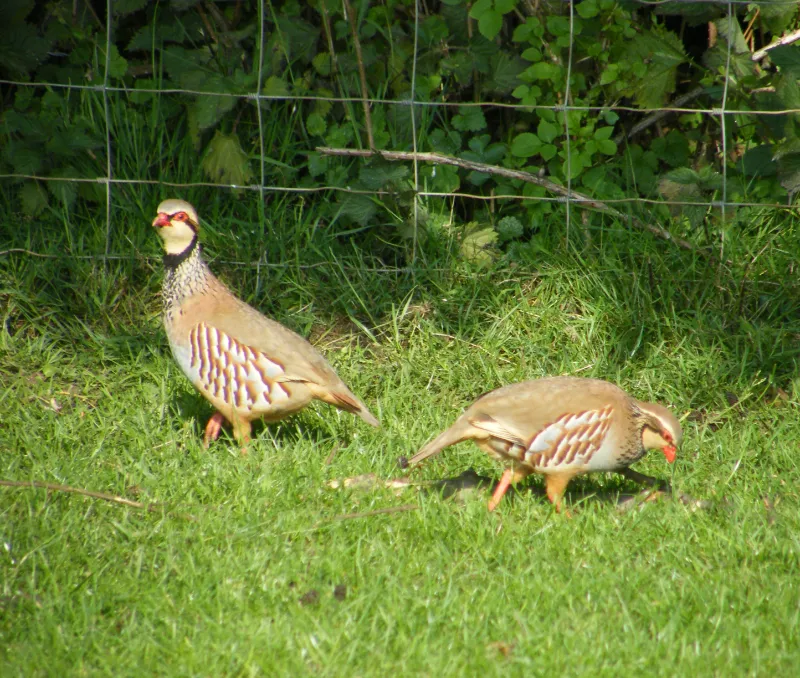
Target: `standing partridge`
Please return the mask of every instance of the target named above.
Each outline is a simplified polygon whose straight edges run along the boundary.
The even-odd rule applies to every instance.
[[[534,472],[545,475],[547,496],[559,512],[563,494],[570,480],[578,474],[596,471],[614,471],[638,482],[653,484],[656,480],[627,468],[651,449],[660,449],[671,464],[682,439],[681,426],[675,416],[661,405],[637,401],[615,385],[602,380],[570,377],[552,377],[513,384],[485,394],[472,404],[451,427],[421,449],[408,463],[414,465],[456,443],[471,439],[486,452],[508,465],[489,503],[490,512],[497,507],[508,487]]]
[[[303,408],[315,398],[357,415],[372,426],[379,426],[378,421],[349,389],[319,352],[301,336],[265,316],[238,298],[212,273],[202,258],[198,241],[198,217],[194,208],[184,200],[170,199],[159,204],[153,225],[163,241],[165,274],[162,291],[164,325],[173,355],[183,371],[197,389],[217,410],[206,426],[204,440],[206,446],[218,436],[224,419],[232,424],[235,438],[242,446],[249,442],[252,420],[277,421]]]

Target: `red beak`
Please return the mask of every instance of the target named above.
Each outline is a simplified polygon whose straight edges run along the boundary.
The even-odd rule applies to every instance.
[[[667,445],[662,448],[662,452],[669,463],[674,463],[676,456],[676,447],[673,445]]]
[[[170,218],[168,214],[162,212],[158,214],[152,224],[153,227],[162,227],[169,226],[171,223]]]

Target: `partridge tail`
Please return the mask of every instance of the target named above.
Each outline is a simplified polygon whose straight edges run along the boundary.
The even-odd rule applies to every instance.
[[[312,384],[308,384],[314,394],[315,397],[342,410],[352,413],[358,416],[367,423],[374,427],[380,427],[380,422],[369,411],[366,407],[355,395],[348,391],[335,391],[319,388],[313,388]]]
[[[456,421],[454,425],[449,428],[419,450],[409,461],[410,466],[416,465],[429,457],[436,455],[444,449],[459,442],[472,438],[473,436],[472,426],[468,422],[462,421]]]

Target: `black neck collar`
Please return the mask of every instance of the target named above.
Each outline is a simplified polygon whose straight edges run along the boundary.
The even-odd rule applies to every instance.
[[[195,235],[188,247],[178,254],[165,254],[163,260],[165,268],[174,270],[190,256],[198,246],[198,237]]]

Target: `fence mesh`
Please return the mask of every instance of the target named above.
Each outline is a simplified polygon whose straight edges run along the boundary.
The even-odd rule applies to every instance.
[[[502,99],[473,101],[430,101],[415,99],[420,55],[420,18],[422,7],[420,0],[415,0],[413,45],[410,98],[370,96],[363,87],[362,96],[319,96],[287,93],[269,94],[264,91],[264,59],[269,50],[267,30],[275,10],[267,0],[260,0],[257,5],[259,16],[256,87],[251,91],[235,94],[188,88],[138,87],[134,90],[113,84],[110,77],[115,31],[115,0],[105,0],[105,57],[102,84],[2,79],[0,85],[17,90],[27,88],[92,93],[102,98],[106,162],[103,176],[57,176],[34,173],[0,173],[0,179],[16,182],[30,180],[46,183],[102,185],[105,193],[106,234],[104,251],[69,256],[105,259],[126,259],[130,254],[113,251],[112,224],[114,220],[115,192],[127,186],[183,189],[196,188],[253,192],[259,194],[262,216],[267,193],[304,194],[334,192],[381,197],[391,194],[384,189],[368,190],[339,185],[291,186],[268,184],[266,162],[270,150],[265,131],[264,111],[267,104],[295,105],[301,102],[348,106],[360,113],[367,138],[358,140],[362,149],[371,147],[372,128],[370,114],[382,107],[407,111],[411,132],[411,154],[405,148],[383,149],[401,156],[405,153],[412,168],[414,233],[418,230],[420,200],[427,198],[443,199],[540,201],[563,204],[567,237],[575,219],[575,208],[587,206],[586,195],[575,190],[570,167],[572,141],[575,131],[570,128],[569,115],[563,115],[566,166],[566,184],[561,193],[534,196],[509,193],[489,195],[461,190],[446,192],[426,188],[422,183],[420,169],[426,159],[418,147],[417,112],[423,109],[431,111],[447,108],[507,109],[529,111],[533,108],[548,108],[556,113],[574,111],[596,114],[612,111],[640,115],[643,121],[627,132],[628,137],[670,115],[689,114],[717,119],[720,132],[718,140],[708,140],[720,149],[718,169],[723,176],[718,198],[694,200],[636,197],[602,199],[603,206],[658,205],[718,209],[723,225],[732,211],[744,207],[785,209],[792,206],[793,194],[789,193],[786,203],[728,200],[728,121],[739,115],[765,118],[800,114],[800,107],[758,110],[729,107],[729,84],[738,77],[731,70],[733,40],[728,40],[723,89],[719,107],[687,106],[690,95],[674,99],[673,105],[655,108],[644,108],[623,104],[596,106],[573,105],[571,91],[575,18],[575,3],[566,0],[570,31],[564,104],[556,106],[531,106]],[[254,101],[256,105],[258,132],[258,183],[239,184],[209,181],[182,182],[125,175],[115,154],[120,126],[113,123],[113,95],[128,95],[135,91],[136,95],[191,96]],[[717,5],[724,13],[730,35],[739,19],[735,10],[749,4],[747,0],[680,0],[680,4]],[[800,30],[786,32],[750,55],[754,63],[760,61],[778,46],[791,45],[800,40]],[[19,248],[5,248],[0,254],[8,255],[13,253],[44,257],[53,255]],[[638,0],[637,5],[654,7],[675,4],[675,0]],[[772,6],[796,7],[796,0],[773,0]],[[355,13],[349,1],[344,0],[344,14]],[[260,265],[264,262],[227,261],[231,264]],[[350,15],[351,23],[355,27],[359,17]],[[624,142],[626,134],[623,130],[616,139]],[[359,49],[356,40],[351,49]]]

